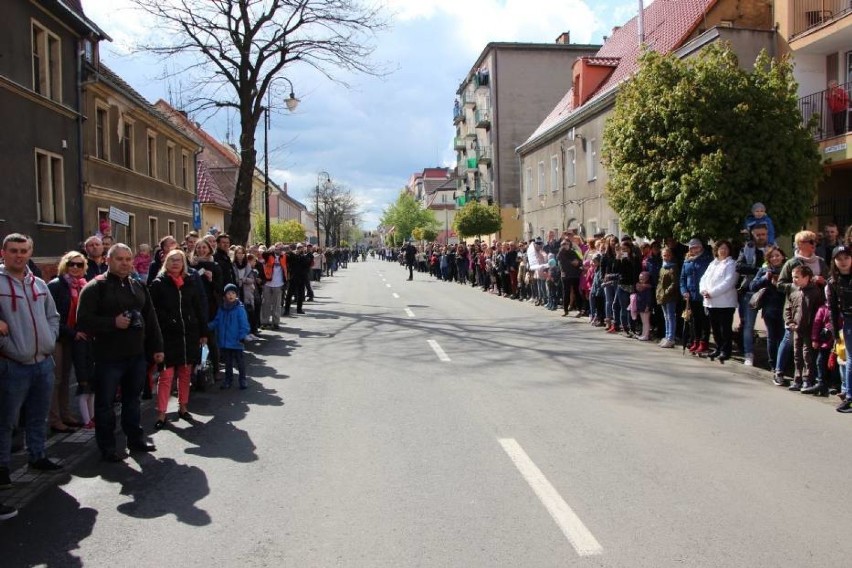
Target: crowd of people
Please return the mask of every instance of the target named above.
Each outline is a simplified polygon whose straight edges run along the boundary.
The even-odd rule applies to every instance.
[[[416,247],[411,241],[398,250],[383,251],[382,257],[444,281],[468,285],[514,300],[527,301],[550,311],[562,310],[562,317],[587,318],[589,324],[605,331],[641,341],[659,340],[658,347],[669,350],[680,344],[693,355],[723,363],[731,359],[737,345],[745,366],[755,366],[756,324],[759,315],[765,326],[765,359],[775,384],[806,394],[841,397],[836,411],[852,414],[852,393],[849,389],[852,370],[846,363],[846,339],[852,332],[852,227],[843,237],[836,223],[827,223],[821,236],[806,230],[796,233],[791,257],[776,242],[775,227],[763,204],[756,203],[744,220],[742,232],[737,239],[717,239],[711,243],[696,237],[683,244],[672,238],[641,242],[630,237],[600,234],[588,241],[572,230],[526,241],[460,243],[455,245],[432,244]]]
[[[106,235],[93,235],[59,259],[56,277],[45,283],[32,259],[34,244],[31,237],[14,232],[3,239],[0,269],[0,490],[12,487],[10,468],[14,430],[23,427],[30,470],[55,473],[63,467],[46,455],[47,430],[64,435],[82,428],[93,429],[103,461],[122,462],[128,455],[117,448],[115,404],[121,402],[121,426],[128,451],[155,452],[141,425],[141,399],[155,398],[157,417],[152,429],[159,431],[167,426],[169,402],[175,385],[178,399],[177,419],[194,422],[189,410],[190,391],[218,383],[221,390],[232,388],[235,372],[239,389],[249,388],[243,352],[265,330],[279,330],[281,315],[304,314],[303,303],[315,300],[312,284],[346,266],[352,253],[346,248],[319,249],[308,243],[243,246],[233,245],[228,234],[199,235],[191,231],[180,243],[173,235],[163,237],[155,248],[143,243],[136,251]],[[0,502],[0,521],[18,514],[15,509]],[[71,404],[72,375],[76,380],[76,413]]]

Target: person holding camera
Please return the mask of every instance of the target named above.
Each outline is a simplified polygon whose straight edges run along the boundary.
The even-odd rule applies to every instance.
[[[107,253],[108,272],[89,282],[80,294],[77,316],[78,327],[92,337],[92,349],[95,362],[95,429],[97,443],[104,461],[121,462],[126,456],[116,451],[114,401],[119,385],[122,393],[121,427],[127,438],[127,448],[132,451],[152,452],[156,447],[146,441],[140,422],[140,397],[146,377],[146,354],[151,353],[154,363],[164,362],[163,340],[152,301],[146,287],[131,278],[133,267],[133,253],[127,245],[119,243],[112,246]]]

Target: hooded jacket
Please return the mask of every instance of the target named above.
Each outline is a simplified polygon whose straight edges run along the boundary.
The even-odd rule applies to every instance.
[[[736,261],[730,256],[722,260],[717,259],[710,263],[700,280],[699,287],[699,293],[709,293],[710,297],[704,298],[703,303],[706,308],[734,308],[738,306],[737,282],[739,278],[736,269]]]
[[[22,281],[7,273],[4,265],[0,264],[0,318],[8,324],[9,332],[8,336],[0,336],[0,357],[12,360],[22,364],[35,364],[47,358],[53,353],[59,333],[60,319],[52,296],[45,282],[27,269]]]
[[[690,301],[700,302],[702,299],[699,293],[699,284],[702,277],[713,259],[709,252],[705,248],[699,256],[687,256],[684,261],[680,276],[680,292],[682,296],[688,293],[690,297]]]
[[[217,312],[215,317],[209,324],[209,329],[216,331],[216,335],[217,345],[223,349],[228,349],[243,350],[244,346],[241,341],[249,334],[250,330],[247,313],[241,301],[237,300],[232,303],[225,301]]]

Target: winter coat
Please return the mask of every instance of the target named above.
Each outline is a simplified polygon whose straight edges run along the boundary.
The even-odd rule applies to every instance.
[[[841,330],[845,321],[851,321],[852,315],[852,274],[848,275],[840,275],[836,278],[832,278],[828,283],[829,297],[829,303],[831,308],[833,324],[836,330]]]
[[[7,274],[4,265],[0,265],[0,319],[8,324],[9,332],[7,336],[0,336],[0,358],[10,359],[22,364],[33,364],[49,357],[54,351],[60,328],[60,318],[53,299],[45,282],[27,269],[22,281]]]
[[[680,290],[681,296],[689,294],[690,301],[701,301],[700,290],[700,281],[705,272],[713,259],[710,253],[705,249],[699,256],[687,256],[684,261],[680,276]]]
[[[704,306],[708,308],[734,308],[738,306],[738,298],[737,289],[738,275],[736,271],[736,262],[732,257],[728,257],[723,260],[715,259],[708,267],[699,282],[699,291],[702,295]],[[704,292],[709,293],[709,297],[703,297]]]
[[[179,290],[173,279],[168,274],[162,274],[153,281],[150,288],[151,299],[154,305],[163,338],[165,360],[164,361],[166,367],[189,364],[194,365],[200,363],[200,338],[208,336],[206,306],[203,302],[197,286],[185,276],[183,285]]]
[[[747,294],[751,294],[750,285],[760,268],[764,263],[764,250],[756,248],[753,243],[747,243],[741,250],[736,263],[736,270],[740,277],[739,290]]]
[[[561,277],[567,279],[579,279],[582,273],[582,258],[578,251],[573,246],[568,248],[560,248],[556,257],[560,269]]]
[[[813,322],[811,341],[818,343],[818,349],[831,349],[834,344],[834,330],[831,319],[831,311],[828,305],[824,304],[817,309]]]
[[[656,300],[659,305],[667,304],[671,302],[676,301],[680,298],[679,291],[679,272],[678,265],[675,262],[663,264],[659,272],[656,293]]]
[[[57,276],[47,284],[49,290],[54,300],[57,311],[59,315],[59,338],[73,340],[77,334],[77,330],[67,325],[70,308],[72,302],[71,291],[69,284],[63,276]]]
[[[814,319],[819,308],[825,301],[822,288],[810,282],[805,288],[796,288],[788,297],[787,303],[785,307],[785,324],[788,326],[795,324],[797,333],[806,337],[810,340]]]
[[[767,288],[766,292],[764,292],[762,312],[764,319],[781,319],[783,316],[783,311],[785,300],[785,294],[781,291],[771,282],[770,277],[773,272],[776,273],[781,269],[773,269],[769,267],[762,267],[758,272],[750,284],[750,291],[753,293],[763,288]]]
[[[216,335],[217,345],[222,349],[244,350],[244,346],[241,341],[250,333],[250,327],[248,321],[247,313],[242,303],[238,300],[233,303],[225,302],[218,310],[215,317],[208,325],[209,329],[216,331]]]
[[[792,258],[788,259],[781,269],[776,286],[788,296],[795,288],[792,283],[792,272],[795,267],[808,264],[801,256],[795,256]],[[815,261],[818,265],[819,270],[814,273],[827,279],[829,274],[829,269],[827,264],[821,257],[815,256]]]
[[[203,286],[207,300],[207,320],[212,319],[215,315],[219,305],[221,304],[224,291],[224,287],[221,269],[217,263],[211,260],[197,260],[193,267],[197,272]],[[212,274],[212,280],[208,279],[206,272]],[[199,273],[204,270],[204,274]]]

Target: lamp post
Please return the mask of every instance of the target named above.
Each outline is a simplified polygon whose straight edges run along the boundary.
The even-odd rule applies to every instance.
[[[270,126],[270,118],[269,113],[271,105],[271,82],[267,90],[267,105],[263,107],[264,113],[264,191],[265,206],[264,208],[265,216],[265,243],[268,248],[271,244],[270,207],[269,176],[268,137]],[[284,101],[288,111],[293,112],[301,101],[295,97],[292,82],[285,77],[280,77],[290,85],[290,96]]]
[[[323,187],[328,187],[332,183],[330,175],[327,171],[320,171],[318,173],[316,191],[316,206],[315,217],[317,237],[317,246],[320,246],[320,212],[319,208],[320,186],[320,180],[325,178],[325,182],[323,182]]]

